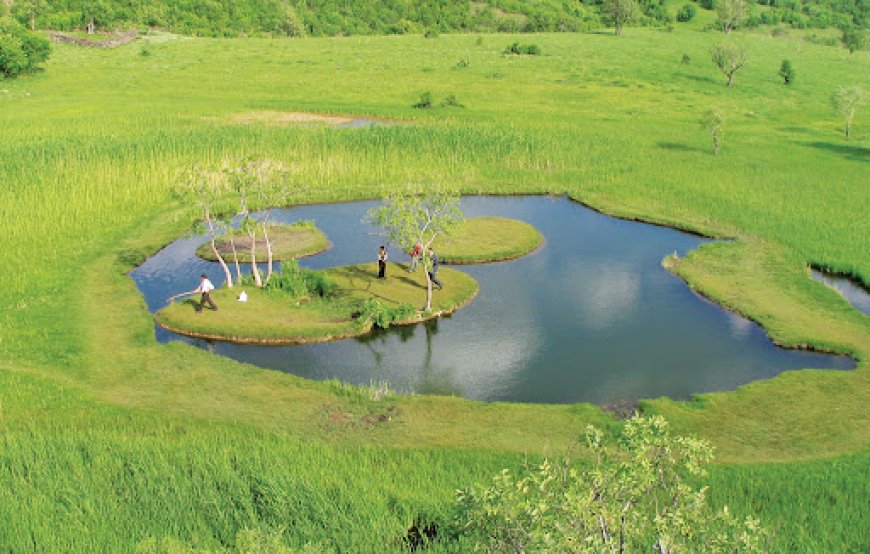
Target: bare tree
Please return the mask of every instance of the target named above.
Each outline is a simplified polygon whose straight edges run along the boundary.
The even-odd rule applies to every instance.
[[[214,204],[228,192],[223,174],[219,171],[201,168],[193,168],[187,172],[179,184],[174,190],[176,196],[183,201],[193,203],[201,210],[202,218],[201,226],[208,235],[211,250],[224,272],[228,289],[233,287],[233,280],[230,270],[215,244],[221,227],[219,220],[215,213]]]
[[[718,110],[712,109],[703,115],[700,121],[702,127],[711,133],[713,147],[715,156],[718,156],[719,151],[723,134],[723,118]]]

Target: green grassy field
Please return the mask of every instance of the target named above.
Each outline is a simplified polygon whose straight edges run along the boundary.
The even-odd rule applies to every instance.
[[[601,34],[534,35],[543,56],[503,57],[501,51],[516,38],[506,35],[278,40],[215,40],[161,37],[143,58],[136,43],[108,51],[58,45],[45,73],[0,84],[0,230],[11,242],[0,254],[0,424],[2,435],[0,543],[14,551],[129,550],[144,540],[171,538],[199,548],[232,547],[243,529],[281,530],[288,545],[313,543],[355,552],[381,551],[418,517],[443,518],[455,488],[531,458],[565,451],[588,422],[610,429],[616,423],[597,407],[493,404],[420,396],[373,401],[367,391],[334,383],[318,383],[240,364],[182,344],[157,345],[152,318],[125,271],[191,227],[196,210],[173,202],[170,191],[181,170],[195,164],[248,156],[277,158],[294,167],[310,187],[302,202],[375,198],[392,184],[444,181],[467,193],[562,193],[605,212],[737,239],[704,247],[668,265],[699,291],[762,323],[777,342],[850,352],[859,362],[855,372],[800,371],[682,403],[663,399],[642,402],[645,411],[664,414],[678,431],[702,435],[715,445],[720,463],[713,475],[713,501],[755,511],[776,530],[771,552],[866,551],[870,518],[865,499],[870,442],[870,321],[834,292],[806,277],[808,262],[847,272],[870,284],[867,170],[870,162],[870,112],[859,112],[850,142],[827,100],[837,84],[870,85],[870,55],[759,34],[735,36],[751,53],[732,90],[707,58],[716,33],[627,29],[623,37]],[[237,123],[238,113],[285,110],[375,116],[403,123],[360,128]],[[697,120],[711,106],[726,114],[724,149],[717,159]],[[426,90],[439,102],[452,93],[465,108],[412,109]],[[784,87],[775,72],[786,57],[798,71],[795,85]]]

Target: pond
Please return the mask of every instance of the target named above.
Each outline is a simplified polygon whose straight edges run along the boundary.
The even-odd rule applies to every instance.
[[[759,326],[702,298],[660,265],[663,257],[675,251],[682,255],[706,240],[671,229],[607,217],[563,197],[466,197],[461,201],[465,217],[488,215],[520,219],[540,229],[546,243],[532,254],[510,262],[460,266],[481,284],[477,299],[450,317],[415,326],[394,328],[359,338],[320,344],[279,347],[228,344],[181,337],[157,327],[158,341],[180,340],[244,362],[313,379],[334,379],[365,385],[387,381],[394,390],[430,394],[456,395],[478,400],[559,403],[591,402],[601,404],[664,396],[683,400],[693,393],[728,390],[793,368],[853,369],[852,358],[776,348]],[[374,201],[306,206],[274,211],[273,219],[282,223],[312,218],[334,244],[329,251],[300,261],[305,266],[314,268],[373,261],[382,239],[360,220]],[[205,236],[174,241],[131,273],[152,312],[163,307],[169,295],[195,287],[200,273],[207,272],[218,287],[223,275],[217,264],[196,258],[195,251]],[[393,261],[405,258],[400,251],[392,250]]]

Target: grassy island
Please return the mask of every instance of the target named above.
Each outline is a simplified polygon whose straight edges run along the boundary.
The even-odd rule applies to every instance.
[[[420,311],[425,295],[425,278],[422,272],[408,273],[400,264],[389,264],[386,279],[378,280],[376,263],[335,267],[318,272],[332,285],[331,292],[323,297],[313,296],[294,297],[281,290],[244,287],[217,290],[211,295],[219,308],[217,312],[206,309],[200,314],[194,309],[200,299],[196,297],[166,307],[154,314],[158,324],[181,335],[250,344],[292,344],[327,341],[361,335],[370,331],[384,309],[397,311],[393,324],[414,323],[451,313],[471,301],[478,292],[478,283],[466,273],[445,268],[437,273],[445,288],[434,293],[433,311],[426,313]],[[243,289],[249,294],[246,302],[237,302],[237,296]],[[372,301],[377,301],[376,310],[372,311]]]
[[[269,225],[269,235],[273,252],[273,259],[277,261],[296,259],[321,253],[329,248],[330,244],[325,234],[310,221],[300,221],[289,225],[281,224],[275,224]],[[250,262],[250,238],[246,236],[235,236],[235,246],[240,262]],[[232,252],[232,246],[225,236],[216,240],[216,247],[220,253],[227,261],[231,260]],[[256,244],[257,262],[267,262],[266,244],[264,238],[258,238]],[[205,243],[197,251],[198,256],[206,260],[217,261],[209,245]]]
[[[434,249],[443,263],[452,264],[463,264],[484,263],[509,260],[523,256],[537,249],[543,242],[543,236],[534,226],[522,221],[497,217],[477,217],[463,220],[458,229],[450,235],[441,237],[434,243]]]

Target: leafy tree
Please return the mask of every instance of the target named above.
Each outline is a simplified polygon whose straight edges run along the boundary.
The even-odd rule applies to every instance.
[[[443,188],[434,187],[424,192],[409,189],[387,196],[383,205],[371,209],[367,214],[366,221],[383,230],[390,243],[395,244],[405,251],[409,251],[418,243],[422,245],[423,259],[427,284],[425,311],[431,311],[432,291],[432,284],[428,271],[431,266],[429,255],[429,248],[438,236],[450,233],[460,221],[462,216],[459,204],[459,196]]]
[[[0,77],[9,78],[34,69],[40,64],[47,60],[51,52],[50,44],[46,39],[26,29],[16,21],[8,17],[0,18]]]
[[[779,71],[779,75],[783,78],[785,86],[792,83],[794,79],[795,73],[794,69],[790,61],[786,59],[783,59]]]
[[[703,128],[710,132],[713,145],[714,155],[718,156],[719,151],[723,135],[723,125],[724,121],[722,116],[719,111],[712,109],[703,115],[700,122],[702,127]]]
[[[623,26],[631,23],[637,19],[640,13],[639,6],[635,0],[605,0],[601,7],[601,13],[605,20],[614,25],[616,35],[621,35]]]
[[[36,18],[47,11],[48,5],[45,0],[17,0],[11,4],[11,13],[20,20],[25,21],[29,24],[31,30],[35,30],[36,26],[35,22]]]
[[[718,0],[716,6],[717,18],[717,22],[727,35],[733,30],[740,25],[747,15],[748,8],[745,0]]]
[[[663,554],[682,552],[729,553],[762,553],[766,534],[755,518],[738,519],[725,508],[716,512],[707,504],[707,487],[690,485],[706,475],[705,467],[713,458],[712,447],[703,440],[671,435],[667,422],[660,415],[649,418],[635,416],[627,421],[616,441],[608,441],[600,430],[588,425],[583,446],[589,464],[573,464],[569,458],[526,468],[525,474],[517,476],[505,469],[485,488],[466,488],[458,493],[454,526],[459,535],[479,551],[512,553],[529,552],[617,553],[654,551]]]
[[[867,92],[858,86],[841,86],[837,87],[832,94],[830,99],[833,107],[837,113],[844,117],[845,122],[844,129],[846,140],[849,140],[851,129],[853,119],[858,109],[867,99]]]
[[[844,46],[849,50],[850,54],[863,49],[866,44],[866,35],[865,30],[858,27],[850,27],[842,29],[841,41]]]
[[[714,63],[728,79],[727,86],[731,87],[733,83],[734,74],[748,62],[748,55],[744,49],[732,43],[721,42],[714,45],[711,51],[711,58]]]
[[[677,11],[676,17],[677,21],[682,22],[689,22],[696,16],[697,10],[693,3],[686,3]]]

